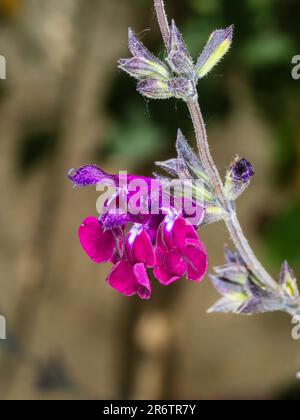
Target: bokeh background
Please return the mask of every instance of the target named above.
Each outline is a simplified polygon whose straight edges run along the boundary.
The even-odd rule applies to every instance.
[[[193,141],[191,122],[182,103],[178,101],[147,102],[136,94],[134,81],[116,69],[117,58],[127,56],[127,26],[133,26],[150,48],[163,58],[164,54],[151,0],[0,0],[0,51],[7,59],[7,80],[0,82],[0,313],[6,316],[8,340],[0,342],[0,399],[185,398],[190,399],[245,398],[296,399],[300,397],[300,384],[295,377],[300,368],[300,342],[291,339],[292,320],[285,314],[270,314],[253,317],[242,317],[227,315],[207,315],[206,310],[219,298],[208,279],[199,286],[182,281],[168,288],[156,285],[153,300],[146,302],[124,298],[106,286],[104,279],[110,267],[93,265],[80,248],[76,230],[85,216],[95,214],[96,192],[93,188],[74,191],[66,177],[68,169],[93,162],[114,173],[119,169],[149,175],[154,168],[153,161],[175,156],[174,143],[178,126]],[[257,170],[251,186],[238,203],[239,214],[247,235],[265,265],[277,277],[282,261],[287,258],[297,274],[300,275],[300,81],[291,79],[292,57],[300,52],[300,0],[169,0],[167,4],[169,15],[176,19],[194,56],[198,54],[213,29],[235,23],[235,34],[232,50],[210,76],[199,84],[199,94],[207,125],[212,152],[223,175],[235,152],[249,159]],[[223,243],[231,244],[224,226],[221,222],[201,230],[201,237],[208,247],[211,267],[223,263]]]

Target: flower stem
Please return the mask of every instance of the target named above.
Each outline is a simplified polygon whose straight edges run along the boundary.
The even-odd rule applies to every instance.
[[[165,10],[164,1],[162,0],[154,0],[155,8],[160,29],[166,48],[168,48],[169,39],[170,35],[170,30]]]
[[[202,162],[211,180],[216,192],[219,202],[227,212],[228,216],[225,221],[229,233],[237,249],[250,270],[254,273],[262,284],[268,288],[274,291],[278,290],[278,285],[257,259],[246,238],[239,223],[236,212],[231,203],[227,199],[224,193],[224,187],[218,170],[211,155],[208,143],[206,130],[200,107],[198,102],[198,98],[193,98],[187,101],[187,105],[191,116],[195,132],[199,154]],[[159,25],[166,47],[168,47],[168,42],[170,31],[163,0],[154,0],[157,17]]]
[[[199,104],[197,99],[191,99],[187,104],[193,122],[199,154],[202,162],[211,180],[217,195],[219,201],[228,214],[225,222],[230,235],[237,249],[250,270],[251,270],[264,285],[274,290],[278,289],[278,285],[257,259],[244,234],[240,225],[235,209],[226,198],[222,181],[220,175],[211,155],[208,143],[206,130]]]

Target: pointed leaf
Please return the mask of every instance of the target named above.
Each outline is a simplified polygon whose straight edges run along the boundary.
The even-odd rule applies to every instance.
[[[170,159],[166,161],[161,161],[155,162],[155,165],[162,169],[166,172],[172,176],[176,177],[178,176],[177,172],[178,164],[178,159],[174,158],[176,159]]]
[[[181,130],[178,130],[176,146],[177,153],[179,158],[183,160],[187,166],[191,175],[191,176],[195,177],[199,179],[203,179],[210,186],[210,181],[208,176],[203,166],[198,158],[190,147]]]
[[[242,286],[236,283],[229,281],[225,278],[217,277],[219,276],[214,276],[210,275],[210,278],[216,290],[222,295],[229,295],[237,293],[241,293],[244,291],[243,290]]]
[[[225,298],[222,298],[213,306],[206,312],[211,313],[237,313],[237,312],[241,305],[241,301],[237,299],[238,300],[233,300],[227,298],[227,297],[223,297]]]
[[[135,57],[142,57],[150,61],[153,61],[160,62],[162,65],[163,63],[149,51],[139,39],[131,27],[128,30],[128,41],[129,47],[131,54]]]

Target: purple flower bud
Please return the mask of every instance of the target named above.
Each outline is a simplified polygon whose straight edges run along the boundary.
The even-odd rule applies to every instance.
[[[179,78],[173,78],[170,82],[169,80],[168,84],[170,91],[175,98],[186,100],[194,97],[197,95],[197,91],[195,85],[192,81],[182,77],[177,77]]]
[[[155,61],[150,61],[142,57],[135,57],[128,59],[123,59],[119,60],[119,68],[127,73],[133,77],[139,80],[150,78],[161,80],[166,80],[170,79],[170,74],[166,66]]]
[[[134,57],[142,57],[150,61],[154,61],[158,60],[144,45],[138,38],[132,28],[128,28],[128,42],[130,51]]]
[[[254,175],[254,169],[250,162],[243,158],[237,158],[237,159],[234,163],[231,168],[232,172],[232,179],[235,181],[241,181],[245,183],[250,181],[251,177],[255,176]]]
[[[254,176],[254,171],[253,167],[250,162],[243,158],[236,157],[234,162],[229,169],[226,176],[225,188],[225,192],[229,200],[234,200],[238,198],[241,194],[248,186],[252,177]]]
[[[185,75],[193,77],[195,71],[194,68],[194,64],[192,59],[187,49],[183,39],[173,19],[171,30],[170,42],[168,50],[169,54],[167,60],[169,64],[173,71],[179,75]]]
[[[140,82],[137,87],[138,92],[144,96],[151,99],[167,99],[172,97],[173,95],[171,91],[167,82],[166,82],[151,78],[145,80]]]
[[[233,32],[233,26],[227,27],[229,28],[214,31],[211,35],[204,49],[197,62],[196,69],[198,77],[202,78],[210,72],[229,50],[232,42]]]

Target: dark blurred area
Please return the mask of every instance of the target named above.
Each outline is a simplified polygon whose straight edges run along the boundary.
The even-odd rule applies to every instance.
[[[292,320],[284,314],[271,314],[252,317],[225,315],[207,315],[206,310],[219,298],[207,278],[200,286],[181,281],[167,289],[156,284],[152,301],[146,302],[123,298],[105,284],[108,267],[97,266],[89,261],[81,249],[76,232],[83,218],[95,214],[97,194],[94,188],[74,191],[66,176],[69,168],[95,162],[111,173],[121,170],[148,175],[154,170],[154,161],[174,157],[176,130],[180,127],[192,144],[194,138],[190,119],[183,103],[173,100],[147,102],[135,92],[135,82],[117,69],[117,58],[128,57],[127,26],[133,26],[151,50],[163,57],[164,53],[151,0],[0,0],[0,53],[7,61],[7,80],[0,80],[0,189],[2,198],[0,212],[0,312],[7,320],[7,340],[0,340],[0,399],[140,399],[300,399],[300,382],[295,376],[300,370],[300,341],[292,340]],[[212,152],[223,175],[235,153],[249,159],[255,167],[256,175],[250,188],[238,202],[239,215],[248,237],[262,261],[277,279],[282,261],[287,258],[300,280],[300,81],[292,78],[292,57],[300,54],[300,0],[166,0],[168,15],[174,17],[184,36],[192,54],[196,59],[213,29],[235,24],[233,48],[219,66],[199,84],[199,97],[206,121]],[[208,247],[211,268],[223,263],[223,245],[231,242],[221,222],[205,228],[199,234]]]

